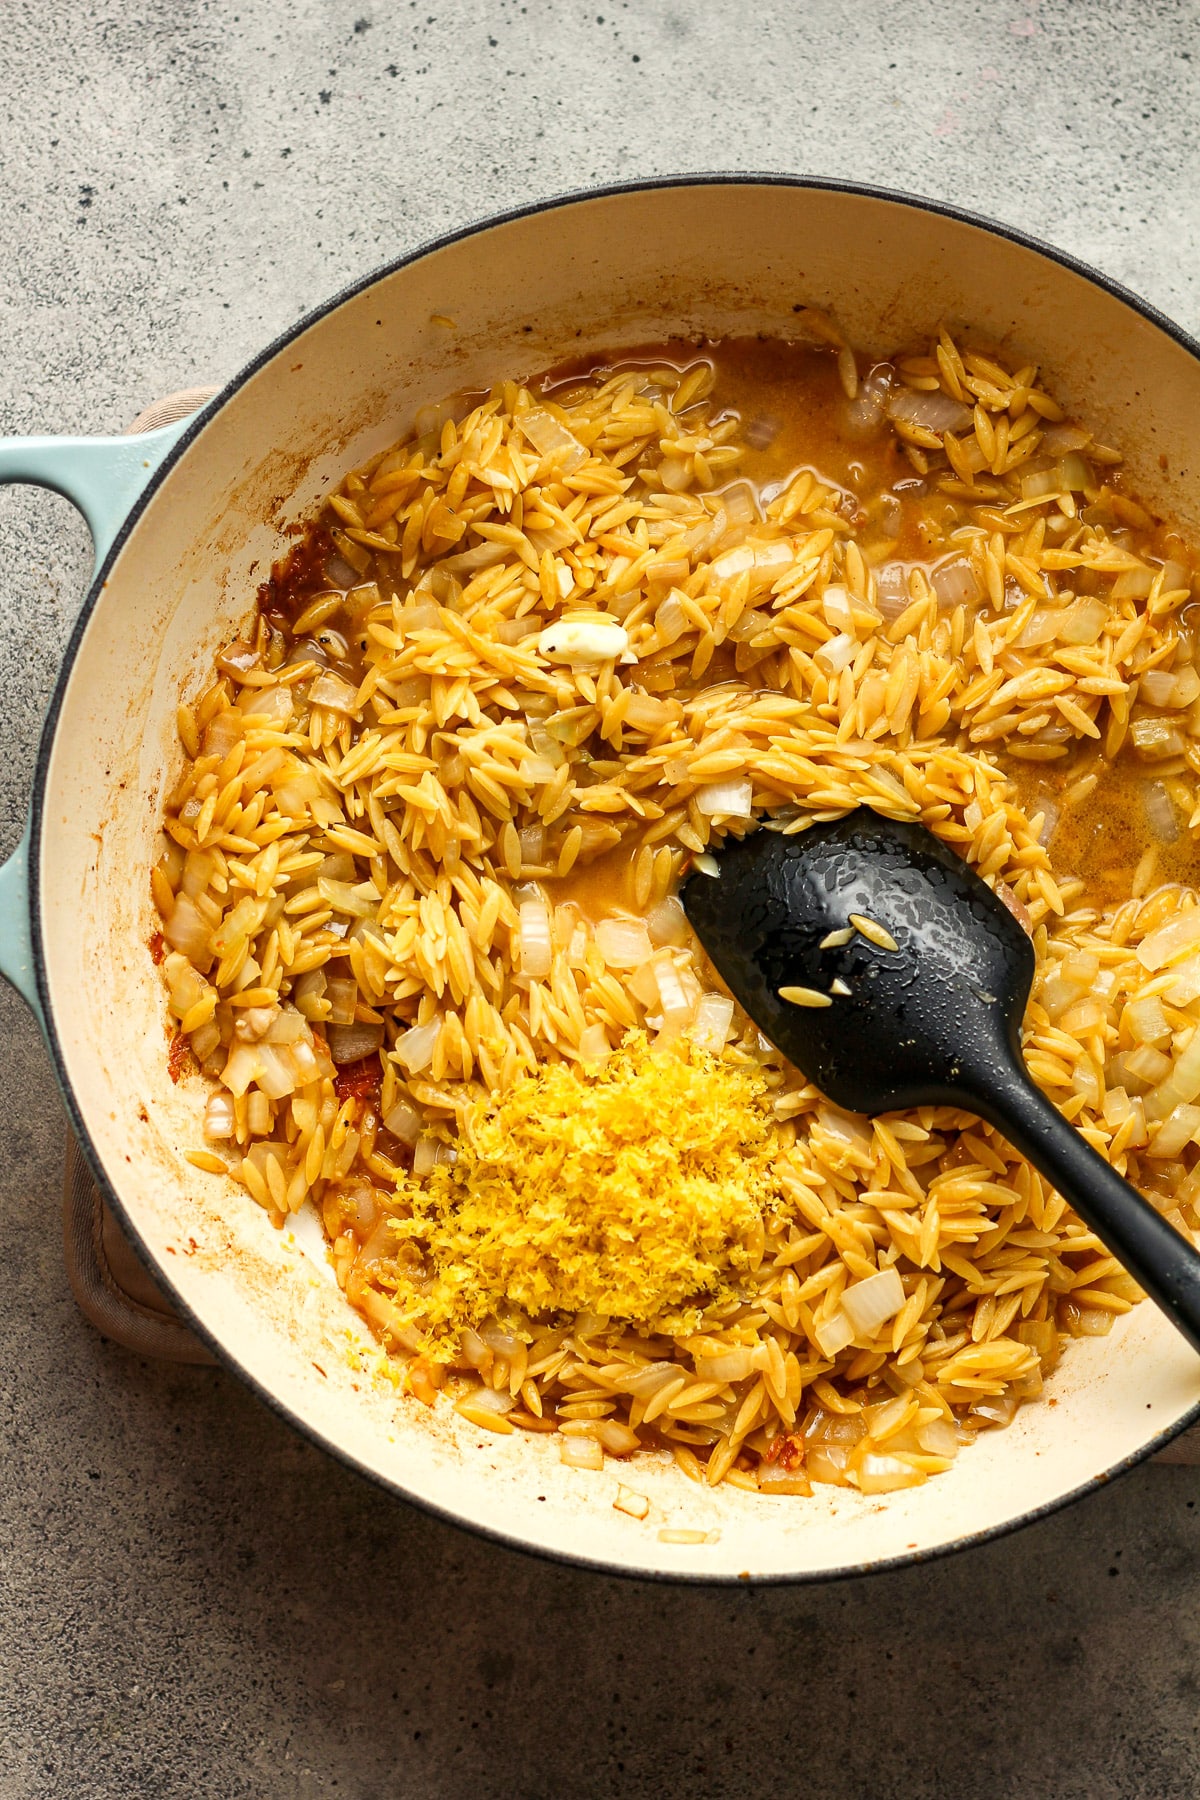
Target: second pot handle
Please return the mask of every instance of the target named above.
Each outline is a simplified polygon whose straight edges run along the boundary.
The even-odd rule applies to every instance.
[[[112,437],[40,437],[0,439],[0,486],[15,483],[39,485],[61,493],[82,512],[93,540],[96,569],[102,564],[127,515],[160,464],[188,429],[194,414],[143,434]],[[17,990],[45,1029],[37,988],[31,939],[29,837],[28,826],[17,848],[0,868],[0,975]]]
[[[39,437],[0,439],[0,484],[28,483],[56,490],[74,503],[84,516],[92,537],[97,568],[103,561],[130,509],[164,458],[189,428],[190,417],[136,436],[96,437]]]

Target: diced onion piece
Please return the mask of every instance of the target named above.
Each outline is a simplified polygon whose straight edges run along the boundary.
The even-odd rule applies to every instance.
[[[706,816],[724,815],[733,818],[748,818],[752,816],[752,781],[734,779],[711,782],[697,789],[695,799],[699,811]]]
[[[689,628],[689,619],[676,595],[672,591],[662,603],[655,614],[654,623],[655,632],[660,644],[665,647],[677,641]]]
[[[945,1418],[932,1420],[917,1428],[916,1437],[922,1451],[927,1454],[950,1458],[956,1457],[960,1446],[958,1431],[952,1421]]]
[[[539,823],[524,827],[519,834],[522,862],[525,867],[541,864],[545,854],[545,826]],[[553,779],[554,772],[552,767],[549,774],[540,778],[545,781]]]
[[[1032,648],[1054,641],[1058,636],[1068,616],[1068,608],[1056,605],[1036,608],[1015,641],[1018,648]]]
[[[625,919],[604,919],[596,925],[595,942],[608,968],[635,969],[652,956],[653,949],[646,926],[641,920]]]
[[[940,391],[916,391],[903,387],[897,387],[887,396],[886,411],[892,419],[937,433],[951,430],[957,433],[968,430],[972,423],[972,414],[968,408]]]
[[[1058,637],[1062,642],[1074,645],[1092,644],[1098,638],[1109,615],[1109,608],[1105,601],[1096,597],[1085,597],[1077,600],[1065,609],[1065,616],[1058,628]]]
[[[631,1490],[622,1484],[618,1484],[616,1496],[613,1502],[614,1509],[618,1510],[637,1520],[645,1519],[650,1509],[650,1502],[646,1497]]]
[[[858,648],[856,641],[843,631],[833,638],[820,645],[815,653],[815,660],[823,669],[835,674],[839,673],[853,660]]]
[[[635,1432],[626,1425],[615,1419],[604,1419],[595,1424],[594,1435],[607,1455],[620,1458],[631,1454],[641,1447],[641,1441]]]
[[[854,1341],[855,1331],[843,1309],[839,1309],[827,1320],[817,1323],[814,1328],[814,1336],[823,1357],[832,1358]]]
[[[1128,598],[1140,598],[1149,594],[1153,583],[1155,571],[1143,564],[1134,568],[1126,570],[1116,576],[1110,595],[1115,602]]]
[[[254,1079],[261,1092],[271,1099],[282,1099],[294,1092],[298,1084],[295,1070],[289,1050],[262,1043],[258,1047],[258,1070]]]
[[[384,1028],[382,1023],[356,1023],[332,1026],[327,1034],[329,1050],[335,1064],[340,1065],[358,1061],[370,1055],[381,1047]]]
[[[465,1398],[477,1411],[502,1416],[514,1410],[516,1400],[506,1391],[481,1386],[472,1390]]]
[[[517,416],[516,422],[524,435],[542,457],[552,457],[561,473],[571,473],[587,460],[588,451],[570,431],[549,410],[533,409]]]
[[[781,1464],[762,1463],[756,1472],[759,1491],[767,1495],[808,1496],[812,1494],[812,1486],[803,1467],[787,1468]]]
[[[562,1463],[573,1468],[591,1470],[603,1470],[604,1454],[602,1445],[596,1438],[589,1436],[560,1436],[560,1455]]]
[[[1200,1108],[1190,1104],[1180,1104],[1164,1119],[1151,1139],[1146,1155],[1153,1159],[1164,1159],[1176,1157],[1186,1144],[1194,1140],[1200,1127]]]
[[[257,1078],[261,1066],[259,1045],[235,1043],[221,1076],[222,1083],[236,1097],[241,1097]]]
[[[843,585],[831,583],[826,586],[822,596],[822,608],[826,622],[838,632],[851,632],[853,628],[852,601],[848,591]]]
[[[235,1135],[235,1116],[232,1096],[226,1091],[216,1090],[210,1094],[206,1104],[203,1125],[204,1136],[211,1140],[229,1139]]]
[[[1200,956],[1193,956],[1175,965],[1173,985],[1166,991],[1166,998],[1170,1004],[1179,1007],[1185,1007],[1200,996]]]
[[[441,1028],[441,1019],[436,1017],[424,1024],[412,1027],[398,1038],[394,1047],[394,1055],[404,1066],[410,1075],[420,1073],[431,1064]]]
[[[755,562],[755,553],[752,546],[743,543],[725,552],[711,563],[711,571],[718,581],[731,581],[736,577],[753,569]]]
[[[1147,1102],[1148,1117],[1161,1118],[1180,1104],[1189,1104],[1200,1095],[1200,1028],[1194,1028],[1188,1042],[1176,1061],[1169,1075],[1157,1086]],[[1154,1053],[1144,1047],[1127,1059],[1126,1068],[1132,1068],[1135,1056]]]
[[[716,858],[708,852],[695,854],[692,860],[692,868],[696,871],[702,873],[711,878],[719,877],[720,867]]]
[[[1149,705],[1170,710],[1181,710],[1190,705],[1200,694],[1200,673],[1190,664],[1176,670],[1153,669],[1142,675],[1139,687],[1139,697]]]
[[[1162,783],[1156,781],[1147,783],[1143,792],[1143,810],[1152,835],[1160,843],[1169,844],[1175,841],[1180,830],[1174,803],[1169,793]]]
[[[1136,751],[1143,760],[1151,762],[1162,761],[1183,754],[1187,747],[1186,741],[1177,727],[1169,719],[1160,717],[1143,717],[1133,720],[1130,727],[1130,738]]]
[[[1161,998],[1156,994],[1130,1002],[1123,1017],[1136,1044],[1150,1044],[1160,1049],[1171,1036],[1171,1027],[1165,1015]]]
[[[700,1048],[715,1054],[721,1050],[728,1039],[733,1019],[734,1002],[726,996],[716,993],[705,993],[701,997],[688,1032],[691,1041]]]
[[[326,670],[315,678],[309,690],[308,698],[311,705],[348,715],[354,712],[358,689],[331,671]]]
[[[1138,959],[1146,970],[1153,972],[1169,964],[1200,944],[1200,905],[1175,914],[1162,925],[1149,933],[1138,947]]]
[[[1191,573],[1183,563],[1173,560],[1169,560],[1163,564],[1163,592],[1171,592],[1190,589],[1192,582]]]
[[[294,709],[294,698],[291,688],[285,685],[279,685],[263,688],[245,688],[240,698],[240,708],[247,718],[268,719],[272,728],[281,730],[286,728],[292,717]]]
[[[531,979],[542,979],[550,973],[552,962],[552,940],[549,908],[543,898],[533,897],[522,901],[519,908],[519,928],[518,935],[521,973]]]
[[[199,967],[206,967],[210,962],[209,939],[212,927],[200,912],[195,903],[186,893],[177,894],[170,916],[164,923],[163,935],[166,942]]]
[[[473,1391],[455,1402],[455,1410],[471,1424],[502,1434],[511,1434],[514,1428],[504,1413],[488,1403],[483,1396],[492,1396],[492,1390],[480,1388]]]
[[[688,939],[689,931],[686,915],[680,901],[672,895],[659,903],[646,915],[646,925],[652,943],[656,946],[672,945],[677,946],[684,944]]]
[[[625,627],[612,620],[597,616],[586,617],[569,616],[547,627],[538,635],[537,646],[539,653],[548,660],[570,664],[590,664],[616,660],[629,649],[629,638]]]
[[[664,1028],[669,1032],[679,1032],[691,1021],[695,1007],[695,999],[689,996],[669,951],[660,951],[653,964]]]
[[[748,1379],[755,1369],[754,1353],[752,1349],[737,1347],[712,1357],[698,1357],[696,1361],[697,1373],[701,1381],[738,1382]]]
[[[1023,474],[1020,482],[1022,500],[1030,500],[1061,492],[1061,481],[1057,467],[1053,466]]]
[[[415,1145],[421,1134],[423,1121],[420,1114],[409,1100],[401,1098],[392,1107],[382,1120],[384,1128],[401,1142],[410,1146]]]
[[[871,1452],[863,1456],[858,1467],[858,1486],[863,1494],[876,1494],[924,1484],[926,1473],[898,1456]]]
[[[439,1139],[424,1134],[417,1138],[414,1148],[413,1171],[414,1176],[422,1177],[432,1172],[438,1162]]]
[[[980,597],[978,581],[971,563],[963,558],[955,558],[936,567],[932,573],[932,583],[941,605],[947,608],[953,608],[959,605],[974,605]]]
[[[857,1337],[874,1337],[882,1325],[895,1316],[902,1309],[906,1298],[900,1276],[894,1268],[890,1268],[848,1286],[842,1296],[842,1310],[848,1319]]]
[[[331,1025],[347,1026],[353,1023],[358,999],[358,984],[350,978],[338,978],[328,981],[325,991],[325,998],[329,1001],[330,1009],[326,1016]]]

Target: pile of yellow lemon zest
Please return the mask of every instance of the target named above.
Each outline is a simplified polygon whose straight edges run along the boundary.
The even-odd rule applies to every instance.
[[[502,1099],[481,1103],[467,1119],[455,1165],[438,1165],[423,1184],[406,1177],[398,1186],[396,1232],[420,1251],[425,1275],[411,1286],[402,1277],[395,1299],[440,1355],[452,1354],[463,1329],[493,1318],[588,1314],[667,1329],[694,1329],[702,1308],[737,1298],[739,1281],[761,1256],[764,1214],[775,1199],[766,1083],[758,1073],[680,1042],[655,1050],[636,1032],[602,1067],[583,1070],[562,1062],[520,1081]]]

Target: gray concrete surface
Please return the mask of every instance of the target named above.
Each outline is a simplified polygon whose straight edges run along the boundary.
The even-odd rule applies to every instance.
[[[62,1122],[47,1062],[28,1018],[0,995],[0,1392],[0,1800],[343,1796],[345,1800],[554,1800],[825,1796],[877,1800],[1183,1800],[1200,1790],[1200,1470],[1149,1467],[1036,1529],[932,1567],[826,1588],[710,1593],[607,1581],[500,1552],[394,1503],[311,1450],[222,1373],[147,1366],[102,1342],[73,1313],[57,1243]],[[765,0],[755,8],[718,0],[291,0],[7,0],[1,9],[0,428],[13,432],[111,428],[165,390],[227,376],[268,337],[340,285],[433,233],[537,195],[626,176],[719,166],[817,172],[908,188],[991,212],[1091,259],[1194,328],[1200,323],[1198,7],[1173,0]],[[86,537],[64,502],[9,492],[0,498],[0,850],[15,840],[54,660],[86,577]]]

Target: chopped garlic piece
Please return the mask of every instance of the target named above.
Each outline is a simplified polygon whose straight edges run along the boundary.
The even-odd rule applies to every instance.
[[[614,621],[597,617],[562,619],[544,629],[537,639],[538,652],[549,660],[571,664],[598,663],[622,658],[629,649],[628,634],[624,627]]]

